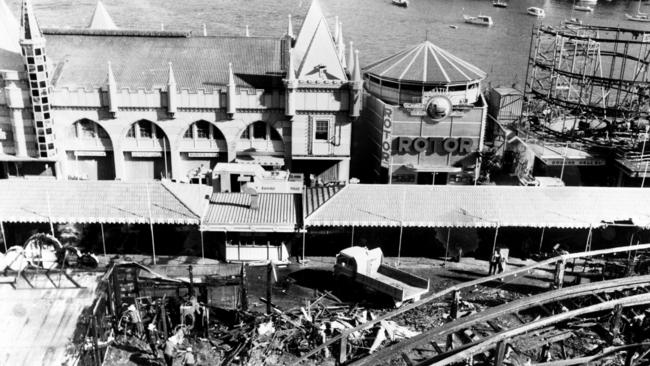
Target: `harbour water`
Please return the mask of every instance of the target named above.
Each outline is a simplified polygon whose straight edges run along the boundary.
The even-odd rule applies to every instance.
[[[592,13],[572,12],[573,2],[568,0],[509,0],[509,8],[494,8],[490,0],[411,0],[408,8],[394,7],[389,0],[319,0],[331,27],[337,14],[342,23],[346,42],[352,40],[360,52],[360,61],[364,66],[427,38],[435,44],[480,67],[489,74],[488,80],[494,85],[524,84],[532,26],[538,22],[555,25],[572,16],[581,19],[586,23],[637,29],[650,32],[650,23],[632,22],[625,19],[624,13],[634,14],[639,6],[637,1],[613,1],[599,0]],[[202,34],[202,25],[206,24],[209,35],[244,35],[245,25],[249,26],[251,36],[279,36],[286,31],[287,15],[292,14],[296,33],[311,0],[103,0],[105,6],[118,26],[127,28],[160,29],[163,23],[166,30],[191,30],[196,34]],[[95,0],[32,0],[42,27],[86,26],[95,7]],[[495,24],[490,28],[463,23],[462,14],[473,15],[491,15]],[[531,6],[543,8],[546,13],[546,18],[536,18],[526,14],[526,9]],[[18,15],[20,0],[9,0],[8,4]],[[641,11],[650,12],[650,2],[640,5]]]

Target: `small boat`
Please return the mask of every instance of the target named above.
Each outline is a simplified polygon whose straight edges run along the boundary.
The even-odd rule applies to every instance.
[[[397,6],[404,7],[408,7],[409,3],[409,1],[407,0],[392,0],[392,4]]]
[[[625,16],[627,20],[633,21],[646,22],[650,22],[650,19],[647,14],[642,14],[630,15],[626,13],[625,12]]]
[[[492,2],[493,7],[504,8],[508,7],[508,3],[505,2],[500,0],[496,0]]]
[[[579,18],[571,17],[573,18],[565,19],[564,23],[566,24],[573,25],[581,25],[583,24],[582,20],[578,19]]]
[[[575,5],[573,9],[577,11],[592,12],[594,9],[592,7],[584,5]]]
[[[482,15],[474,16],[463,15],[463,17],[466,23],[475,24],[475,25],[492,26],[493,24],[492,18],[490,16],[486,16]]]
[[[543,9],[536,7],[531,7],[527,8],[527,12],[530,16],[531,15],[538,17],[545,17],[545,12]]]
[[[583,3],[592,4],[596,4],[597,2],[597,0],[582,0],[579,2]]]
[[[449,25],[449,27],[453,29],[457,29],[459,27],[455,25]]]

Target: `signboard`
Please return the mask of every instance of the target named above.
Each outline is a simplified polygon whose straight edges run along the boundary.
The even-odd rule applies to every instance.
[[[75,156],[80,157],[104,157],[106,156],[106,152],[102,151],[75,151],[74,154]]]
[[[447,153],[451,153],[466,154],[472,152],[473,140],[470,138],[449,138],[419,137],[415,138],[405,137],[398,137],[398,153],[402,154],[406,153],[413,154],[418,154],[424,152],[429,155],[441,149]]]
[[[382,128],[382,134],[381,157],[381,166],[387,168],[389,167],[391,158],[392,151],[391,140],[393,117],[393,111],[392,107],[385,105],[384,110]]]
[[[132,151],[131,154],[132,157],[161,157],[163,153],[159,152],[144,152]]]
[[[218,157],[219,153],[215,152],[188,152],[187,155],[190,158],[214,158]]]
[[[605,160],[599,159],[564,159],[566,160],[560,159],[543,159],[545,164],[551,166],[563,166],[561,165],[570,166],[605,166]]]

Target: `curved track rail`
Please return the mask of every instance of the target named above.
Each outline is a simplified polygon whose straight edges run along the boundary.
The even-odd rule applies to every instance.
[[[541,261],[537,263],[492,276],[488,276],[456,285],[430,295],[416,302],[405,305],[397,309],[358,326],[347,330],[336,336],[331,338],[326,342],[307,353],[291,365],[298,365],[306,361],[311,357],[321,352],[324,348],[329,347],[339,342],[339,362],[343,363],[347,361],[347,340],[350,335],[355,332],[367,329],[384,320],[387,320],[406,312],[412,310],[438,299],[451,295],[458,295],[461,291],[471,289],[488,282],[504,280],[515,277],[527,275],[536,270],[548,270],[550,266],[555,265],[556,271],[556,286],[562,287],[564,282],[564,268],[567,261],[577,259],[583,259],[611,254],[650,249],[650,244],[639,244],[641,245],[628,246],[578,253],[573,253],[559,256]]]

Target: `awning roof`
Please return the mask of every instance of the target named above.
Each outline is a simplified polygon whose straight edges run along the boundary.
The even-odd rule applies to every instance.
[[[650,196],[647,190],[639,188],[571,187],[469,186],[376,185],[354,184],[345,187],[312,213],[305,220],[305,226],[441,227],[523,227],[584,228],[604,226],[603,222],[630,220],[637,226],[650,227]]]
[[[71,181],[25,180],[14,179],[10,180],[0,180],[0,221],[22,223],[48,222],[61,223],[94,223],[145,224],[149,223],[149,211],[147,195],[147,186],[151,205],[151,221],[155,224],[169,224],[198,225],[202,209],[200,199],[203,189],[187,185],[182,187],[170,182],[154,182],[146,183],[110,181]],[[184,203],[183,198],[192,195],[199,198]]]
[[[243,164],[253,164],[267,166],[276,166],[280,167],[285,165],[285,161],[283,157],[275,156],[262,156],[257,155],[253,156],[238,156],[236,159],[236,163]]]
[[[204,231],[257,232],[296,232],[298,220],[297,216],[300,211],[296,207],[301,204],[300,195],[288,194],[258,194],[259,209],[251,209],[251,195],[243,193],[214,193],[210,199],[210,203],[200,229]]]

